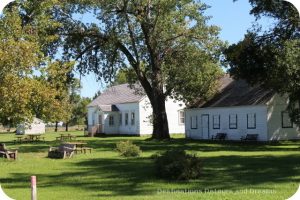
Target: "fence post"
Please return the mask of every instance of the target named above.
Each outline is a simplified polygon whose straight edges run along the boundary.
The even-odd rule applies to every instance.
[[[36,180],[36,176],[31,176],[31,200],[37,200],[37,189],[36,182],[37,184]]]

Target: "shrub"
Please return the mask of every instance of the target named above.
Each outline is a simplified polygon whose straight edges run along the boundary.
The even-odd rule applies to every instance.
[[[196,179],[200,177],[202,170],[202,160],[195,155],[193,154],[188,154],[183,150],[169,150],[171,151],[167,151],[160,155],[152,157],[155,159],[155,164],[157,175],[162,178],[174,180],[185,180]]]
[[[134,144],[130,141],[121,141],[116,144],[116,149],[119,153],[121,156],[128,157],[135,157],[139,156],[141,152],[140,147]]]

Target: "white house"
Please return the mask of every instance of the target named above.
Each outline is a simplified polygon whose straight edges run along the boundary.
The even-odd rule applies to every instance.
[[[19,134],[41,134],[45,133],[45,124],[41,119],[35,118],[34,118],[33,122],[30,124],[23,123],[18,125],[17,128],[16,133]]]
[[[241,137],[247,134],[258,134],[258,140],[262,141],[300,139],[299,129],[292,123],[286,110],[288,99],[277,94],[272,91],[264,89],[258,86],[249,86],[245,81],[241,80],[235,81],[227,75],[220,80],[220,86],[219,93],[207,102],[203,103],[196,108],[185,109],[185,133],[187,138],[200,139],[210,139],[218,133],[227,133],[227,140],[240,140]]]
[[[107,89],[93,101],[88,106],[88,129],[89,135],[93,135],[97,133],[114,134],[143,135],[152,134],[152,122],[151,124],[152,108],[149,99],[144,95],[142,93],[130,88],[128,84],[123,84],[121,85],[113,86]],[[166,102],[166,108],[169,125],[170,134],[184,133],[184,111],[185,105],[183,102],[175,101],[169,98]]]

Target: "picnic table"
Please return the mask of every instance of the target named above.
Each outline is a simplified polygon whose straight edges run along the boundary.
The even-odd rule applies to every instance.
[[[17,135],[15,141],[14,139],[14,143],[30,142],[34,142],[41,141],[41,140],[45,141],[45,137],[42,137],[42,134],[27,134],[25,135]]]
[[[21,142],[25,140],[23,138],[25,137],[22,136],[16,136],[16,140],[15,138],[14,143],[23,143]]]
[[[27,135],[28,139],[30,142],[39,141],[42,139],[44,140],[44,137],[42,137],[42,134],[27,134],[26,137]]]
[[[67,142],[69,143],[65,143],[71,145],[75,145],[75,152],[77,153],[79,152],[83,153],[87,153],[88,150],[91,154],[92,151],[92,148],[88,147],[84,147],[84,145],[88,144],[85,142]]]
[[[77,136],[76,135],[66,134],[60,134],[60,136],[55,138],[57,139],[56,140],[64,141],[67,140],[76,140]]]

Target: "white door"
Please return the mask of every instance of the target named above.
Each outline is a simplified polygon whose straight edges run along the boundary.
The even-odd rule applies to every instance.
[[[202,133],[202,138],[204,139],[208,139],[210,138],[209,131],[209,116],[208,114],[205,114],[201,115]]]

